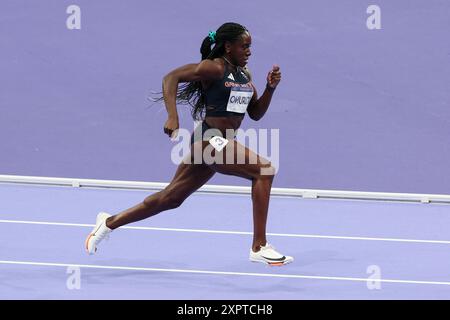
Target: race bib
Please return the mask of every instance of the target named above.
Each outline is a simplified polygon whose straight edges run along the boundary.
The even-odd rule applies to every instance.
[[[225,146],[226,146],[229,141],[227,139],[217,136],[213,136],[209,141],[209,142],[218,152],[222,151]]]
[[[231,90],[227,106],[227,111],[231,112],[244,113],[246,112],[248,106],[253,95],[253,91],[251,88],[233,87]]]

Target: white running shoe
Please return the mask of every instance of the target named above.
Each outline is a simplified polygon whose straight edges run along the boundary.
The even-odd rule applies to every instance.
[[[97,216],[96,225],[91,233],[90,233],[85,242],[85,246],[88,254],[93,255],[97,251],[97,247],[100,242],[106,237],[107,237],[112,230],[106,226],[106,219],[112,215],[104,212],[100,212]]]
[[[281,266],[293,262],[294,258],[289,256],[285,256],[276,251],[274,247],[267,242],[265,246],[261,246],[259,251],[255,252],[250,248],[250,261],[264,263],[268,264],[272,266]]]

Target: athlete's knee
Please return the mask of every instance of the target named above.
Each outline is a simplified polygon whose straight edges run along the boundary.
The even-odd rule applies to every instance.
[[[264,178],[273,179],[276,174],[276,168],[272,166],[271,162],[268,162],[260,164],[259,169],[258,178]]]

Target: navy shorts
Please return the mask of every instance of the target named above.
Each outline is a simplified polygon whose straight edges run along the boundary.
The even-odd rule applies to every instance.
[[[220,130],[218,129],[212,128],[205,122],[207,121],[202,121],[202,124],[197,126],[191,136],[191,145],[195,142],[203,140],[204,141],[209,141],[212,137],[217,136],[223,136]],[[205,132],[208,131],[207,133]]]

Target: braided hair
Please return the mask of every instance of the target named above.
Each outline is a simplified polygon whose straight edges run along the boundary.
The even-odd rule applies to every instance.
[[[210,32],[210,34],[203,39],[200,50],[202,60],[208,59],[212,60],[219,57],[223,56],[225,52],[225,42],[233,42],[239,39],[243,34],[248,31],[245,27],[237,23],[233,23],[229,22],[224,24],[218,28],[216,32]],[[191,113],[194,120],[199,120],[203,118],[206,105],[205,95],[200,81],[195,81],[184,83],[178,87],[176,99],[177,99],[177,103],[184,104],[189,104],[191,107]]]

